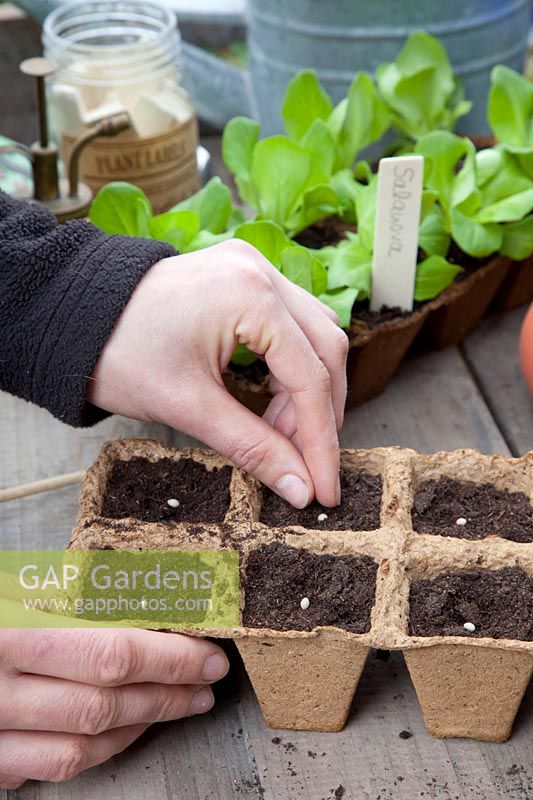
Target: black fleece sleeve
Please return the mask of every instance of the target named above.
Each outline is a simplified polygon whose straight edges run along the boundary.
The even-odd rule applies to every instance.
[[[85,401],[88,382],[103,347],[118,317],[144,273],[158,260],[177,253],[171,246],[152,240],[107,235],[91,224],[78,219],[59,226],[51,213],[43,207],[18,201],[0,191],[0,388],[46,408],[57,418],[73,426],[88,426],[108,415]]]

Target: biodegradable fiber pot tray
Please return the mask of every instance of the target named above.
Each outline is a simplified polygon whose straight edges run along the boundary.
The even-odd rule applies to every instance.
[[[407,316],[401,316],[383,323],[372,329],[362,331],[354,323],[349,332],[350,344],[347,362],[347,379],[348,383],[347,408],[355,407],[381,394],[395,374],[407,351],[421,331],[429,312],[428,308],[424,307]]]
[[[458,344],[477,327],[489,308],[497,292],[507,275],[511,262],[508,258],[496,257],[484,266],[478,269],[465,279],[454,283],[437,298],[429,304],[430,312],[420,336],[421,343],[426,347],[438,349]]]
[[[274,727],[330,731],[342,729],[370,647],[403,650],[428,728],[435,737],[461,736],[490,741],[506,741],[533,668],[533,453],[518,459],[482,455],[468,449],[426,456],[401,448],[342,451],[343,505],[332,511],[315,504],[301,512],[286,506],[261,485],[207,450],[172,450],[147,440],[121,440],[105,445],[96,463],[89,469],[81,492],[79,517],[69,545],[70,549],[133,548],[238,548],[242,567],[240,626],[234,629],[181,630],[185,633],[235,639],[268,724]],[[181,503],[169,512],[165,497],[168,492]],[[450,520],[446,520],[446,497],[450,498]],[[500,586],[500,591],[486,593],[486,586]],[[213,503],[205,502],[211,484]]]
[[[510,310],[533,301],[533,255],[524,261],[512,263],[505,279],[495,298],[495,307],[499,310]]]

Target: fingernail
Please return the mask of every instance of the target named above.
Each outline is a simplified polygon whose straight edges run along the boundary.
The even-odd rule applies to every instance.
[[[336,502],[338,506],[341,502],[341,488],[340,475],[338,475],[337,479],[336,498]]]
[[[307,486],[301,478],[293,474],[286,474],[277,483],[274,488],[276,492],[295,507],[301,509],[308,505],[309,498],[309,494]]]
[[[206,687],[199,690],[194,696],[187,712],[190,716],[207,712],[213,705],[214,699],[211,689]]]
[[[222,653],[215,653],[208,657],[204,665],[202,679],[209,682],[218,680],[225,676],[229,668],[229,663],[227,657]]]

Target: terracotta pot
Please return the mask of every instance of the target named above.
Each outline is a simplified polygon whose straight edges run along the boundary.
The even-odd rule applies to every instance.
[[[531,394],[533,394],[533,306],[531,306],[525,318],[522,328],[520,340],[520,354],[522,371]]]

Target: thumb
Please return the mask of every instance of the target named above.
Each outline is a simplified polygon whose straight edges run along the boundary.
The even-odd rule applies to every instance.
[[[292,442],[233,398],[222,385],[214,380],[203,387],[204,391],[188,406],[195,411],[184,420],[180,414],[179,429],[193,436],[222,454],[236,465],[252,475],[297,508],[304,508],[314,497],[313,482],[302,456]]]

